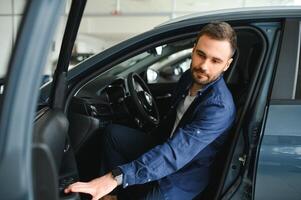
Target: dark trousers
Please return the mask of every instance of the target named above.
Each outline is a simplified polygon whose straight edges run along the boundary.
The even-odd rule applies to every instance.
[[[101,148],[101,165],[100,174],[103,175],[107,173],[116,167],[116,166],[124,164],[134,160],[147,151],[160,143],[160,140],[154,135],[145,133],[138,130],[123,126],[114,124],[108,126],[105,130],[101,139],[102,143]],[[130,186],[124,189],[120,187],[117,191],[119,200],[124,199],[128,200],[132,199],[136,200],[163,200],[164,198],[160,191],[157,181],[154,181],[149,183],[138,185]]]

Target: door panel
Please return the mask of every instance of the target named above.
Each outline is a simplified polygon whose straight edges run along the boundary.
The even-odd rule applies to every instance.
[[[255,192],[255,199],[271,199],[278,200],[287,199],[294,200],[301,199],[300,187],[301,183],[301,125],[300,121],[301,115],[301,104],[297,105],[284,105],[274,104],[270,106],[267,117],[266,125],[262,139],[259,153]]]
[[[35,128],[33,138],[33,167],[32,174],[33,172],[34,181],[35,199],[45,199],[54,200],[59,198],[58,185],[58,173],[61,163],[63,155],[65,142],[66,138],[66,134],[68,129],[68,122],[64,115],[58,112],[54,112],[50,110],[45,110],[38,118],[35,123]]]

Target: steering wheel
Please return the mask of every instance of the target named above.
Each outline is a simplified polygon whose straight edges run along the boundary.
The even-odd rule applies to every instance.
[[[141,119],[142,120],[148,124],[155,126],[159,124],[159,114],[157,106],[155,101],[147,85],[141,77],[136,73],[130,73],[127,80],[129,92],[132,98],[134,106],[138,109],[137,110],[138,114]]]

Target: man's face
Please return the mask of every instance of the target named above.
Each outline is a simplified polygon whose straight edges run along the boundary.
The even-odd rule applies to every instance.
[[[191,73],[194,80],[195,84],[202,86],[207,84],[213,81],[218,78],[220,74],[226,71],[230,65],[233,59],[231,58],[232,50],[229,42],[225,40],[219,41],[221,40],[216,40],[211,38],[206,35],[202,35],[199,39],[197,43],[194,47],[192,51]]]

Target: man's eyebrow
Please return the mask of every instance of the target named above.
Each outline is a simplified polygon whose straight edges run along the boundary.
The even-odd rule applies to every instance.
[[[206,57],[206,53],[203,51],[199,49],[196,49],[196,51],[198,54],[205,55]],[[222,59],[217,57],[213,57],[213,59],[219,62],[223,62],[223,60]]]
[[[197,53],[200,54],[206,55],[206,53],[199,49],[196,49]]]
[[[218,62],[223,62],[223,60],[219,58],[215,57],[212,58]]]

